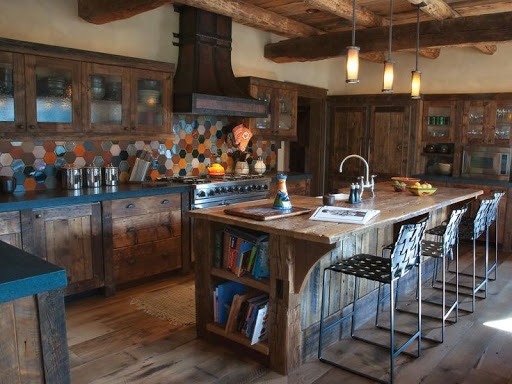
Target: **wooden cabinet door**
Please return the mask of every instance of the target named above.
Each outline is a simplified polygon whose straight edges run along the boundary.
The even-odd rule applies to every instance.
[[[367,109],[363,107],[361,108],[336,108],[333,115],[333,119],[332,130],[328,137],[328,173],[327,177],[328,185],[328,192],[334,192],[339,188],[347,186],[347,180],[355,182],[357,177],[363,174],[364,170],[363,164],[360,160],[354,159],[350,159],[345,163],[341,175],[339,171],[340,165],[345,157],[352,154],[357,154],[366,157],[367,123]]]
[[[408,148],[409,142],[409,108],[400,106],[398,107],[376,107],[372,108],[372,118],[370,140],[370,154],[369,158],[370,172],[378,176],[378,181],[384,181],[394,176],[405,175],[407,171]]]
[[[77,61],[30,55],[25,55],[25,64],[26,103],[27,125],[28,132],[33,134],[58,133],[74,133],[82,131],[80,104],[80,97],[81,63]]]
[[[3,241],[18,248],[22,249],[21,234],[20,214],[19,211],[15,211],[11,212],[6,212],[0,213],[0,241]]]
[[[68,283],[67,294],[73,294],[104,286],[103,254],[102,247],[101,210],[99,203],[72,206],[26,211],[22,211],[23,249],[54,264],[66,269]]]
[[[495,144],[496,105],[496,101],[486,100],[479,100],[477,101],[467,101],[464,103],[463,118],[463,142],[473,144]]]
[[[131,109],[130,107],[131,121],[130,131],[133,133],[147,133],[154,134],[169,133],[171,121],[172,89],[171,74],[169,73],[140,70],[131,70],[130,75]]]
[[[5,133],[22,133],[26,132],[25,100],[24,59],[23,55],[7,52],[0,52],[0,132]]]
[[[251,96],[259,100],[264,101],[267,105],[267,116],[262,118],[251,118],[247,119],[248,126],[252,131],[256,135],[272,135],[274,132],[273,118],[275,110],[275,89],[271,87],[262,86],[260,85],[252,84],[249,91]]]
[[[285,138],[297,137],[297,104],[298,100],[297,91],[293,90],[277,89],[275,100],[275,110],[274,114],[275,118],[274,124],[274,131],[277,136]]]
[[[425,101],[423,105],[423,119],[422,123],[423,133],[423,140],[426,142],[453,142],[455,139],[455,134],[456,102],[454,101]]]
[[[495,112],[491,118],[491,124],[495,126],[494,133],[494,140],[496,144],[503,145],[510,145],[511,132],[512,122],[512,100],[507,100],[503,101],[498,101],[496,104],[496,108]]]
[[[114,66],[89,63],[82,63],[82,108],[83,124],[85,131],[96,133],[130,133],[130,87],[129,70],[126,68]]]

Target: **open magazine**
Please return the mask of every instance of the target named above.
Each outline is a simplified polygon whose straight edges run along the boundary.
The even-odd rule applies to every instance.
[[[351,208],[340,207],[330,206],[323,206],[318,208],[310,218],[310,220],[325,221],[344,223],[365,224],[381,212],[378,210]]]

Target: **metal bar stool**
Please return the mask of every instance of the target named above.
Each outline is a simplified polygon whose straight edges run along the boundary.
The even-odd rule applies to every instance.
[[[319,360],[344,370],[381,383],[388,383],[383,380],[327,359],[323,357],[323,337],[326,332],[350,318],[351,322],[351,338],[390,350],[390,383],[394,383],[394,359],[401,353],[415,357],[419,357],[421,353],[421,306],[419,306],[417,318],[418,326],[417,332],[398,348],[395,348],[394,299],[394,284],[414,267],[418,268],[417,290],[421,301],[421,265],[418,261],[421,253],[421,244],[428,221],[426,219],[418,223],[402,225],[399,232],[398,238],[391,251],[390,258],[385,258],[367,254],[358,254],[347,259],[336,263],[324,269],[320,324],[319,345],[318,356]],[[381,344],[355,335],[355,324],[356,304],[358,299],[359,277],[385,284],[390,285],[390,345]],[[324,328],[324,311],[326,304],[327,275],[334,272],[348,274],[354,276],[354,299],[352,311]],[[403,351],[416,339],[418,344],[417,356]]]
[[[488,279],[493,280],[497,280],[498,251],[498,234],[499,226],[498,228],[499,216],[499,204],[501,199],[505,194],[505,192],[499,191],[501,192],[495,191],[493,193],[493,203],[490,209],[487,216],[487,225],[490,229],[493,221],[495,225],[495,258],[493,264],[489,268],[487,274]],[[489,275],[492,271],[494,269],[494,278],[490,279]]]
[[[472,277],[472,286],[460,285],[457,278],[456,284],[446,283],[452,285],[456,285],[456,291],[461,286],[471,289],[471,294],[468,295],[472,297],[472,302],[471,313],[475,311],[476,303],[476,295],[478,291],[485,287],[483,298],[486,298],[488,279],[488,246],[489,242],[488,235],[487,215],[495,199],[484,199],[480,201],[480,205],[476,214],[475,218],[471,218],[463,217],[459,226],[459,239],[468,240],[473,241],[473,270],[471,274],[461,272],[457,275],[464,275]],[[485,276],[476,276],[476,240],[485,232],[486,237],[485,254]],[[427,234],[439,236],[443,236],[446,230],[446,225],[441,225],[427,230]],[[482,279],[477,285],[476,277]],[[459,295],[467,295],[461,292],[458,292]],[[434,278],[437,279],[436,273]]]

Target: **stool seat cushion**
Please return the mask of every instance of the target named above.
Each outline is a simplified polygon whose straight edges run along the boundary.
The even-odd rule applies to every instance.
[[[389,284],[391,280],[391,260],[386,258],[376,256],[368,254],[358,254],[354,256],[331,265],[328,269],[339,272],[380,282]]]

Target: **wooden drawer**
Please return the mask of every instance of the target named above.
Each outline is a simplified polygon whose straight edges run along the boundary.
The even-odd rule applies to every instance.
[[[112,218],[130,217],[138,215],[143,215],[151,213],[158,213],[167,210],[181,209],[181,194],[173,194],[171,195],[163,195],[151,196],[136,198],[113,200],[112,203]]]
[[[0,213],[0,240],[12,245],[18,248],[22,249],[21,237],[21,233],[20,214],[18,210],[13,212],[4,212]]]
[[[298,195],[305,196],[309,195],[309,180],[302,179],[304,180],[295,180],[286,182],[287,190],[289,195]],[[277,182],[272,182],[270,189],[270,197],[274,197],[277,192],[277,186],[278,186]]]
[[[124,247],[151,242],[168,238],[181,236],[181,210],[173,210],[171,211],[161,212],[149,215],[142,215],[113,219],[113,245],[114,249]]]
[[[114,251],[114,273],[116,284],[123,283],[177,269],[181,267],[181,237],[174,237],[168,239],[127,247],[116,249]]]

